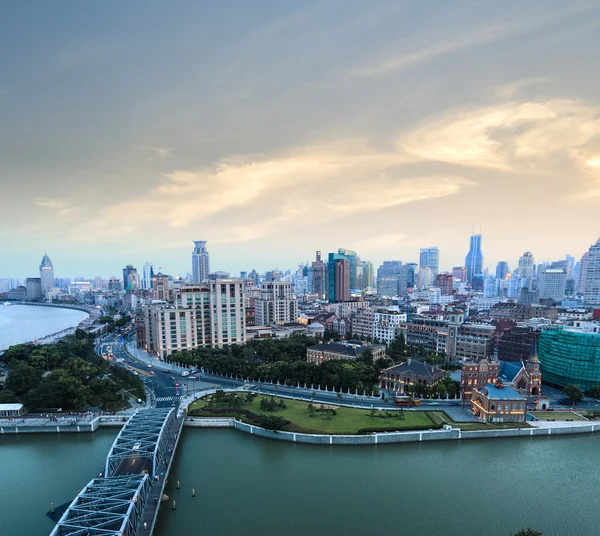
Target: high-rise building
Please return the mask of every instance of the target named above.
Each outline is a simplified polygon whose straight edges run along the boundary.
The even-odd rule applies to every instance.
[[[429,287],[433,284],[434,280],[432,271],[428,266],[423,268],[419,269],[418,276],[418,283],[417,285],[419,289],[423,289]]]
[[[348,260],[350,268],[350,275],[349,273],[350,281],[350,289],[353,290],[357,289],[357,271],[358,257],[355,251],[344,248],[338,248],[338,255],[342,256]]]
[[[255,324],[261,326],[268,326],[273,323],[279,324],[297,322],[298,320],[298,304],[296,296],[293,294],[291,283],[278,281],[274,282],[266,282],[261,286],[259,296],[254,302],[255,312]]]
[[[432,247],[428,248],[420,248],[420,257],[419,268],[423,268],[427,267],[431,269],[433,277],[437,276],[439,272],[439,249],[436,247]]]
[[[388,296],[392,297],[400,294],[400,283],[402,268],[402,261],[383,261],[382,265],[379,266],[377,274],[377,294],[381,296]]]
[[[42,278],[26,278],[26,291],[28,300],[38,300],[42,299],[43,295],[42,288]]]
[[[138,290],[140,286],[139,277],[136,267],[135,269],[132,265],[127,265],[123,270],[123,288],[128,292]]]
[[[341,302],[350,300],[350,262],[346,256],[334,253],[329,253],[328,257],[327,272],[327,298],[330,303]]]
[[[153,299],[162,301],[171,302],[172,300],[172,286],[171,281],[169,276],[160,272],[155,274],[152,280],[152,291]]]
[[[502,280],[506,279],[507,276],[509,271],[509,267],[507,261],[501,261],[497,263],[496,269],[496,273],[495,275],[496,279]]]
[[[495,298],[499,296],[500,292],[500,279],[496,278],[489,277],[484,279],[483,284],[483,298]]]
[[[208,280],[210,269],[209,254],[206,247],[207,241],[194,241],[194,248],[192,254],[192,276],[193,282],[200,282]]]
[[[587,269],[589,256],[589,252],[585,252],[583,255],[579,264],[578,278],[578,282],[577,289],[580,294],[585,294],[585,289],[587,274]]]
[[[152,287],[152,279],[154,275],[153,266],[149,261],[146,261],[143,266],[142,277],[142,289],[146,290],[150,290]]]
[[[363,288],[373,288],[375,283],[374,278],[374,268],[372,262],[368,261],[361,261],[362,265],[363,273]]]
[[[590,246],[585,269],[583,297],[584,297],[584,304],[592,306],[600,306],[600,237],[594,245]]]
[[[464,284],[467,280],[467,271],[466,267],[462,266],[456,266],[452,268],[452,275],[454,279],[459,281]]]
[[[309,272],[309,288],[311,292],[318,295],[321,300],[325,294],[325,265],[321,258],[321,251],[316,251],[316,260],[312,262],[311,268]]]
[[[546,268],[539,276],[539,299],[551,299],[555,302],[560,302],[564,299],[566,286],[567,274],[566,269],[554,268]]]
[[[482,234],[473,234],[470,238],[470,248],[465,260],[465,263],[467,271],[467,282],[471,283],[476,276],[482,276],[483,272],[483,255],[481,247],[482,239]]]
[[[53,266],[49,256],[45,253],[39,267],[42,294],[45,296],[47,292],[55,286]]]
[[[527,251],[519,258],[518,265],[518,276],[526,281],[525,285],[529,290],[533,290],[533,284],[535,273],[535,267],[534,258],[531,252]]]
[[[440,289],[442,295],[453,295],[453,278],[452,274],[443,273],[441,274],[437,274],[436,279],[436,287]]]

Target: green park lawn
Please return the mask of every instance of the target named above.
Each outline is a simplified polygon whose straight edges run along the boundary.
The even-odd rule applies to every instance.
[[[240,409],[250,411],[258,415],[262,413],[281,417],[291,422],[287,429],[293,431],[313,433],[355,434],[360,430],[370,429],[401,430],[439,428],[424,411],[388,411],[391,417],[378,416],[372,416],[370,411],[358,409],[333,406],[325,406],[335,409],[336,415],[326,415],[320,412],[316,412],[311,416],[308,411],[309,402],[284,399],[287,408],[271,412],[261,411],[260,400],[264,397],[259,395],[254,397],[251,403],[243,403]],[[203,408],[206,404],[206,400],[198,400],[188,407],[188,414],[197,409]],[[386,410],[375,410],[375,415],[386,415]],[[314,403],[315,408],[320,408],[320,403]],[[404,414],[404,419],[400,418],[400,413]]]
[[[586,420],[579,415],[578,415],[570,411],[555,411],[537,412],[538,411],[530,413],[534,416],[543,421],[553,420],[558,421],[575,420],[579,421],[581,420]]]

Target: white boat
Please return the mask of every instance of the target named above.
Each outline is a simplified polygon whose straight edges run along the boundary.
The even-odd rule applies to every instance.
[[[10,306],[11,304],[11,302],[7,302],[9,301],[5,302],[2,304],[5,306]]]

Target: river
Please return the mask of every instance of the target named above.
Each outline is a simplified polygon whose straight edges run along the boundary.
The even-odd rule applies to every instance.
[[[600,533],[600,469],[595,461],[600,451],[600,437],[591,435],[544,438],[480,440],[360,447],[331,447],[302,445],[260,439],[232,430],[184,429],[166,492],[177,501],[177,511],[165,505],[160,513],[155,536],[172,536],[199,534],[237,536],[241,534],[298,536],[392,534],[419,536],[507,536],[527,526],[543,531],[544,536],[592,535]],[[50,502],[65,503],[99,471],[117,430],[107,430],[93,434],[0,437],[0,466],[2,473],[0,492],[4,533],[12,536],[47,535],[54,525],[44,516]],[[175,490],[175,481],[181,480],[181,489]]]
[[[67,328],[77,325],[88,317],[87,313],[77,310],[53,307],[22,305],[14,304],[10,306],[4,306],[0,304],[0,351],[12,345],[31,341],[60,331]]]

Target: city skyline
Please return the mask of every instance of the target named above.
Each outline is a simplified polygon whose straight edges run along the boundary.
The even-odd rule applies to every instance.
[[[0,88],[3,128],[0,134],[0,179],[7,202],[3,207],[0,237],[9,253],[0,264],[1,276],[31,275],[45,249],[57,263],[57,272],[114,274],[122,266],[151,258],[168,273],[188,272],[190,241],[200,236],[209,242],[214,267],[235,273],[253,268],[289,267],[313,257],[315,248],[328,253],[347,246],[378,266],[383,260],[417,261],[420,247],[440,247],[440,270],[463,264],[473,219],[484,236],[485,264],[491,271],[498,261],[514,262],[523,251],[532,250],[537,259],[562,258],[566,252],[579,258],[598,237],[594,225],[600,194],[600,101],[596,92],[600,75],[595,69],[600,6],[579,2],[548,1],[542,4],[419,3],[405,2],[369,6],[356,2],[305,2],[302,6],[264,2],[228,6],[183,4],[177,9],[150,1],[144,10],[145,24],[140,26],[137,5],[114,5],[109,12],[103,4],[17,5],[6,11],[0,41],[11,54]]]

